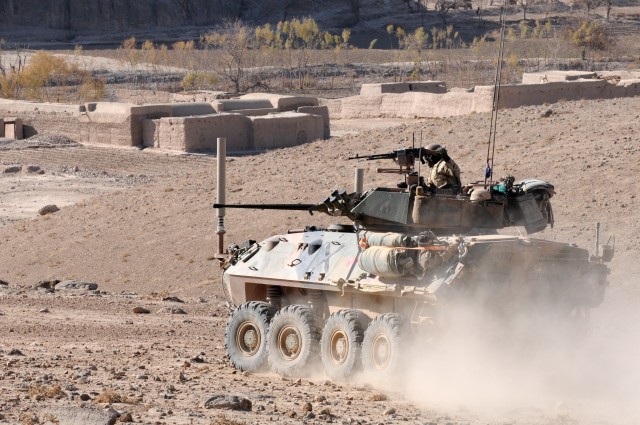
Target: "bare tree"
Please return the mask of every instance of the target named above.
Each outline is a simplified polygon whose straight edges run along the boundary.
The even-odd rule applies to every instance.
[[[584,8],[588,17],[594,9],[601,6],[606,4],[609,0],[574,0],[574,5],[578,7]]]
[[[447,24],[447,16],[449,11],[456,8],[456,0],[436,0],[435,5],[435,9],[438,15],[442,20],[444,26],[448,25]]]
[[[253,32],[246,26],[239,21],[232,21],[224,23],[221,32],[212,31],[203,36],[201,40],[205,46],[220,49],[223,59],[223,65],[222,76],[232,83],[236,93],[246,90],[247,85],[245,71],[248,49],[249,49]]]
[[[360,22],[360,15],[361,1],[359,0],[349,0],[350,6],[351,6],[351,10],[354,15],[355,21],[356,24]]]

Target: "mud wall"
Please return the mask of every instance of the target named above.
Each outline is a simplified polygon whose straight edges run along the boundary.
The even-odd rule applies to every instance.
[[[216,141],[219,136],[227,139],[228,151],[233,152],[264,150],[298,145],[323,138],[323,118],[319,115],[315,115],[293,112],[280,113],[261,116],[247,116],[237,113],[223,113],[204,116],[184,117],[179,118],[173,117],[145,120],[144,125],[144,131],[143,142],[144,146],[191,152],[197,152],[201,151],[214,152],[216,147]]]
[[[322,117],[318,115],[313,115],[295,112],[286,112],[275,115],[271,115],[250,117],[253,127],[254,148],[261,150],[294,146],[316,140],[322,139],[324,131]]]
[[[328,110],[324,107],[312,106],[308,113],[278,112],[269,99],[236,99],[228,105],[243,108],[251,105],[257,109],[241,109],[234,113],[217,113],[212,104],[191,102],[143,105],[104,102],[84,104],[80,106],[0,100],[0,118],[17,117],[23,121],[24,138],[39,134],[61,135],[82,143],[99,144],[124,147],[143,146],[193,152],[214,150],[217,137],[226,137],[234,151],[257,150],[289,146],[330,136]],[[282,97],[288,106],[299,103],[317,103],[317,98],[311,101]],[[278,98],[274,98],[276,106],[282,103]],[[249,115],[263,115],[260,119]]]
[[[229,113],[230,114],[217,114],[202,116],[180,117],[168,117],[157,119],[149,119],[144,122],[143,146],[189,152],[214,151],[218,137],[226,138],[230,151],[239,151],[254,150],[252,139],[252,131],[250,119],[242,115]]]
[[[442,117],[491,111],[493,99],[493,86],[477,86],[472,89],[452,89],[444,93],[428,93],[412,91],[403,93],[376,93],[381,90],[368,88],[359,95],[340,99],[323,100],[322,104],[327,105],[331,119],[375,118],[376,117],[416,118]],[[640,95],[640,78],[620,80],[580,79],[574,80],[555,77],[555,81],[513,85],[502,85],[500,93],[500,108],[516,108],[522,106],[554,103],[563,100],[599,99],[634,96]]]
[[[546,103],[554,103],[564,100],[597,99],[605,99],[634,96],[640,95],[640,79],[636,80],[622,80],[616,83],[605,80],[593,80],[563,81],[521,85],[512,85],[502,86],[500,93],[500,106],[506,108],[512,108],[531,105],[540,105]]]
[[[447,93],[446,84],[441,81],[417,81],[415,82],[383,83],[363,84],[360,91],[360,95],[365,96],[373,96],[388,93],[424,92],[431,93]]]

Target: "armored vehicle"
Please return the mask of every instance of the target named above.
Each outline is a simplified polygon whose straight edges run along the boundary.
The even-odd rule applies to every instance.
[[[574,245],[521,236],[500,235],[498,230],[510,227],[523,227],[529,235],[541,231],[554,222],[550,200],[556,191],[550,183],[534,179],[516,181],[511,176],[496,182],[481,182],[452,190],[437,190],[427,185],[413,165],[430,151],[422,148],[409,148],[388,153],[357,158],[372,160],[390,158],[396,163],[396,168],[378,170],[403,174],[405,180],[396,187],[379,187],[364,192],[358,182],[353,193],[337,190],[319,204],[228,205],[222,201],[214,205],[223,215],[226,208],[286,209],[319,212],[346,219],[348,223],[286,231],[259,242],[251,240],[231,245],[221,257],[224,292],[233,309],[226,328],[226,349],[232,366],[244,371],[271,370],[286,376],[300,375],[314,359],[320,358],[327,375],[333,379],[345,379],[359,369],[380,374],[394,373],[402,362],[403,339],[429,339],[438,334],[442,309],[453,299],[484,293],[479,299],[494,311],[509,314],[510,310],[542,304],[567,317],[583,317],[603,300],[608,272],[605,262],[611,260],[614,248],[607,246],[593,254]],[[225,233],[219,220],[219,234]]]

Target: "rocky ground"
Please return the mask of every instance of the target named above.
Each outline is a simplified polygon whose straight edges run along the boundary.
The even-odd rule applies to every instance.
[[[537,236],[593,247],[595,221],[601,221],[605,235],[616,237],[616,249],[606,303],[593,312],[594,332],[583,354],[529,370],[525,380],[520,363],[506,375],[482,362],[474,372],[466,369],[475,356],[420,367],[428,371],[420,385],[437,385],[434,391],[424,393],[403,385],[370,386],[364,381],[332,383],[319,372],[297,381],[272,375],[249,375],[233,372],[225,359],[223,345],[224,326],[228,312],[222,295],[215,253],[215,157],[206,155],[181,155],[150,150],[120,149],[43,141],[14,146],[0,142],[0,264],[0,310],[0,423],[44,423],[45,417],[98,415],[75,423],[108,423],[110,414],[135,423],[317,423],[522,424],[633,423],[638,416],[633,406],[640,380],[637,317],[640,235],[636,181],[640,171],[640,98],[581,101],[503,111],[499,117],[495,166],[497,176],[511,172],[516,178],[537,177],[555,183],[557,194],[553,199],[557,225]],[[227,202],[318,202],[338,187],[352,188],[354,167],[364,167],[366,188],[395,181],[395,176],[375,174],[375,169],[388,163],[347,161],[355,153],[377,153],[410,146],[413,139],[444,144],[462,169],[464,182],[483,178],[490,115],[478,114],[470,116],[416,121],[387,120],[335,121],[332,139],[255,155],[229,155]],[[227,243],[266,238],[285,229],[329,222],[329,218],[291,212],[227,211]],[[38,210],[54,203],[61,210],[40,216]],[[540,355],[520,355],[533,363],[546,356],[545,346]],[[65,282],[97,283],[97,289]],[[64,281],[51,289],[53,280]]]

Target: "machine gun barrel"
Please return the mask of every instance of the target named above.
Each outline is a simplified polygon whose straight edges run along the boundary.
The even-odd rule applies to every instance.
[[[353,160],[353,159],[368,160],[391,159],[402,167],[411,169],[414,165],[415,161],[419,160],[424,164],[426,156],[435,154],[437,152],[421,147],[419,148],[411,148],[396,150],[386,153],[363,155],[356,154],[355,156],[349,157],[346,159]]]
[[[361,155],[357,154],[354,156],[346,158],[349,160],[359,159],[366,160],[391,159],[395,159],[397,155],[395,151],[394,152],[388,153],[379,154]]]
[[[247,209],[276,210],[291,210],[310,211],[317,210],[319,204],[224,204],[214,203],[213,206],[215,208],[224,208]]]

